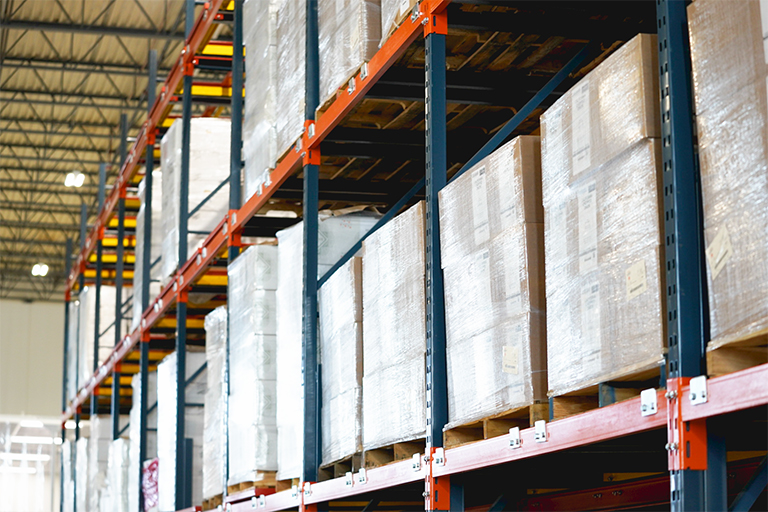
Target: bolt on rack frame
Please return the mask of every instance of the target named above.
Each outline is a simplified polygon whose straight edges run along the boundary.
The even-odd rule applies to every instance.
[[[141,373],[147,375],[150,332],[176,305],[176,350],[183,354],[186,344],[187,291],[216,263],[225,247],[229,262],[238,257],[242,235],[259,212],[300,167],[303,171],[304,248],[303,291],[304,449],[302,484],[291,490],[257,496],[252,489],[225,497],[232,510],[328,509],[330,502],[360,497],[376,504],[384,495],[421,487],[425,510],[464,510],[473,489],[472,474],[494,481],[488,474],[501,466],[560,456],[593,445],[666,432],[671,488],[669,499],[673,510],[722,510],[727,498],[725,439],[715,419],[768,404],[768,367],[764,365],[705,381],[709,401],[694,405],[688,398],[695,385],[690,379],[704,373],[704,351],[708,335],[704,282],[702,221],[693,138],[690,69],[685,2],[678,0],[656,0],[656,29],[658,34],[662,116],[667,255],[669,363],[668,389],[528,429],[450,449],[442,447],[442,429],[447,420],[445,325],[439,248],[437,208],[438,193],[448,182],[446,110],[452,92],[446,78],[446,36],[451,25],[449,0],[426,0],[419,4],[363,68],[351,78],[349,88],[333,100],[318,119],[314,119],[318,104],[317,1],[307,0],[306,120],[303,135],[279,162],[262,191],[240,203],[239,192],[242,96],[232,93],[232,139],[230,211],[151,304],[146,303],[139,328],[117,343],[110,357],[65,407],[62,420],[79,415],[80,408],[108,374],[117,375],[122,360],[141,344]],[[334,267],[317,281],[317,213],[320,193],[319,174],[322,142],[332,140],[334,130],[384,79],[385,74],[420,38],[424,37],[425,173],[367,234],[374,232],[425,188],[427,215],[427,452],[413,459],[318,482],[320,439],[317,351],[317,291],[328,277],[359,249],[362,239]],[[221,1],[206,2],[204,11],[188,29],[186,43],[178,64],[171,70],[160,98],[151,104],[149,117],[122,167],[115,187],[99,212],[95,230],[86,238],[67,282],[82,288],[86,261],[119,200],[119,193],[133,177],[138,157],[153,138],[155,130],[184,74],[184,122],[188,132],[192,86],[191,68],[205,32],[220,14]],[[504,142],[560,86],[601,48],[587,42],[552,78],[538,85],[535,94],[456,172],[454,179]],[[234,0],[234,56],[240,56],[242,45],[241,0]],[[242,91],[242,60],[233,58],[232,91]],[[742,494],[751,498],[760,487],[763,463]],[[644,399],[656,403],[656,414],[640,415]],[[500,511],[510,498],[502,494],[491,507]],[[612,491],[616,497],[629,487],[618,484]],[[177,508],[190,505],[177,494]],[[179,422],[178,443],[183,442],[183,426]],[[151,225],[145,218],[145,244]],[[147,165],[151,170],[152,152],[147,151]],[[141,408],[146,411],[146,396],[141,395]],[[145,273],[151,266],[145,254]],[[176,386],[184,387],[183,376]]]

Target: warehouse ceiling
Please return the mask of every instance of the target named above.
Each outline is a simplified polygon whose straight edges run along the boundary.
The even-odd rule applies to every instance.
[[[129,125],[129,142],[146,118],[146,96],[149,50],[157,50],[159,81],[163,80],[182,48],[184,37],[184,0],[0,0],[0,297],[30,300],[63,300],[66,240],[70,237],[78,248],[81,202],[87,205],[90,225],[96,215],[99,163],[108,163],[108,185],[118,171],[120,116],[125,112]],[[65,187],[65,175],[75,171],[86,175],[81,188]],[[49,271],[46,277],[32,277],[31,270],[36,263],[48,264]],[[214,37],[226,39],[228,27],[222,26]]]

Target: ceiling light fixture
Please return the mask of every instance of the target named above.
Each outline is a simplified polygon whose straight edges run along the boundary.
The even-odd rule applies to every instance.
[[[85,179],[85,175],[77,171],[66,174],[65,185],[67,187],[74,187],[78,188],[82,186]]]
[[[49,268],[47,264],[42,263],[38,263],[33,266],[33,267],[31,272],[33,276],[39,277],[43,277],[47,275]]]
[[[23,420],[19,423],[21,427],[28,428],[44,428],[44,424],[42,421],[38,420]],[[33,270],[33,276],[34,274],[34,268]],[[46,273],[47,271],[47,266],[46,268]]]

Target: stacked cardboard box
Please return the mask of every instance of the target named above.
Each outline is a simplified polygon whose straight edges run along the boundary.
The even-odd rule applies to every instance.
[[[542,178],[545,221],[548,363],[549,393],[554,396],[585,389],[598,383],[652,372],[662,363],[665,344],[665,330],[660,179],[657,52],[655,36],[639,35],[622,47],[558,100],[542,117]]]
[[[322,464],[326,465],[339,461],[362,451],[362,371],[363,367],[362,346],[362,259],[355,256],[337,270],[324,284],[319,291],[320,329],[319,349],[321,365],[322,401],[321,419],[322,431]]]
[[[230,176],[230,152],[231,124],[229,120],[214,118],[195,118],[191,120],[190,133],[188,214],[197,209],[196,214],[188,216],[187,256],[179,263],[179,235],[182,144],[182,124],[180,120],[174,122],[161,140],[162,186],[162,220],[161,224],[162,244],[161,277],[167,281],[174,273],[202,243],[206,237],[223,219],[229,208],[229,184],[220,185]]]
[[[370,450],[423,437],[426,430],[425,403],[426,305],[425,282],[425,238],[424,203],[418,203],[386,224],[364,241],[363,246],[363,449]]]
[[[245,112],[243,120],[243,156],[245,163],[243,179],[245,201],[260,189],[268,181],[270,170],[275,167],[277,155],[276,122],[277,54],[277,4],[276,0],[246,0],[243,5],[244,29],[244,43],[246,47],[246,70],[252,70],[247,76],[245,83]]]
[[[277,37],[277,73],[276,106],[275,111],[279,113],[276,120],[278,158],[285,151],[300,137],[303,130],[305,117],[306,79],[306,0],[276,0],[278,4],[277,23],[276,31]]]
[[[182,466],[184,458],[176,453],[177,353],[173,352],[164,358],[158,366],[157,375],[158,417],[157,432],[158,474],[158,489],[159,511],[176,511],[175,503],[176,473]],[[207,382],[206,370],[198,371],[205,363],[205,353],[201,351],[191,351],[188,347],[186,355],[186,380],[184,418],[184,438],[192,440],[192,472],[191,477],[192,503],[202,503],[202,478],[203,406]],[[198,375],[189,382],[194,374]]]
[[[230,320],[230,391],[228,416],[229,432],[229,485],[259,480],[259,472],[277,470],[278,436],[276,421],[276,333],[277,329],[276,294],[278,271],[277,248],[269,245],[248,247],[228,268],[229,287],[228,300]]]
[[[700,0],[688,7],[692,64],[695,94],[707,264],[712,348],[745,338],[768,327],[768,99],[766,91],[768,72],[768,4],[755,0],[735,2]]]
[[[224,480],[225,432],[225,371],[228,315],[226,306],[220,306],[207,315],[204,323],[206,335],[205,339],[207,384],[204,406],[203,467],[203,483],[202,496],[207,499],[223,493],[225,484]]]
[[[299,478],[301,471],[303,436],[303,385],[301,369],[302,331],[303,247],[304,226],[302,222],[277,233],[279,266],[278,271],[277,306],[277,416],[278,438],[278,469],[277,478],[281,480]],[[319,224],[318,277],[323,275],[378,221],[378,216],[364,212],[345,215],[322,215]]]
[[[539,137],[518,137],[498,149],[440,192],[440,230],[442,266],[444,274],[448,371],[449,428],[524,407],[546,399],[546,326],[543,259],[544,241]]]

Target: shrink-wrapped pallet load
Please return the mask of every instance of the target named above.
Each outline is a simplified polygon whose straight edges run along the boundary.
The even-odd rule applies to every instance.
[[[657,49],[655,36],[640,35],[631,40],[560,98],[542,117],[542,179],[545,222],[548,364],[549,396],[587,390],[601,382],[623,379],[640,380],[654,376],[665,357],[665,315],[660,183],[660,151],[658,109]]]
[[[761,343],[756,336],[768,329],[768,99],[766,91],[768,72],[768,3],[755,0],[735,2],[699,0],[688,8],[702,194],[707,265],[711,336],[710,349],[726,354],[723,368],[710,355],[708,372],[713,375],[766,361],[765,336]]]
[[[426,429],[425,402],[426,305],[425,282],[425,232],[424,203],[418,203],[386,224],[363,242],[363,356],[364,362],[363,385],[363,447],[365,451],[424,437]]]
[[[62,444],[61,454],[62,460],[62,475],[63,489],[61,494],[63,502],[62,512],[75,512],[74,495],[74,444],[69,440],[65,439]]]
[[[380,0],[318,0],[318,11],[320,95],[321,104],[335,95],[339,88],[346,89],[347,82],[358,69],[376,53],[381,37],[381,11]]]
[[[144,220],[147,212],[146,195],[146,178],[140,181],[138,188],[138,195],[140,202],[140,207],[136,217],[134,276],[132,290],[132,313],[131,332],[139,326],[144,309],[142,305],[143,301],[144,249]],[[162,172],[158,169],[152,171],[151,237],[150,258],[150,266],[160,257],[163,237],[162,230]],[[160,292],[160,275],[161,263],[159,262],[150,268],[149,305]]]
[[[202,243],[206,237],[222,220],[229,209],[229,183],[221,184],[230,176],[230,152],[231,124],[228,119],[210,118],[193,118],[190,123],[188,214],[197,209],[188,219],[187,256],[179,263],[179,235],[182,144],[182,123],[178,120],[174,122],[161,140],[162,186],[162,225],[157,227],[162,231],[162,244],[161,277],[165,283]]]
[[[121,438],[111,441],[109,449],[108,472],[108,494],[111,505],[109,509],[112,512],[128,512],[129,474],[130,467],[129,448],[129,440]]]
[[[157,373],[158,418],[157,433],[159,512],[168,512],[176,510],[175,503],[176,473],[181,470],[185,459],[183,455],[176,452],[177,357],[177,352],[173,352],[164,358],[158,366]],[[207,382],[206,370],[200,370],[205,363],[205,353],[201,351],[191,351],[188,346],[186,354],[186,369],[185,378],[186,382],[184,416],[184,438],[192,440],[192,454],[187,454],[191,461],[191,473],[188,477],[191,481],[192,503],[202,503],[203,406]]]
[[[246,0],[243,5],[245,57],[247,71],[252,70],[247,76],[245,83],[245,109],[243,121],[243,156],[245,163],[243,179],[245,202],[263,186],[268,181],[270,170],[275,167],[278,149],[276,135],[277,112],[276,107],[277,72],[277,0]]]
[[[288,149],[300,137],[304,129],[306,88],[306,0],[276,0],[278,9],[276,30],[277,40],[277,74],[275,99],[276,103],[275,111],[279,114],[276,119],[277,158]]]
[[[321,362],[322,404],[321,414],[322,438],[322,465],[328,465],[362,452],[362,373],[363,365],[362,342],[362,258],[354,257],[336,271],[319,290],[319,357]]]
[[[278,438],[278,480],[300,478],[303,438],[303,380],[301,371],[302,327],[303,251],[303,222],[277,233],[279,266],[278,271],[277,306],[277,416]],[[319,222],[318,243],[318,278],[323,275],[378,221],[378,216],[364,212],[339,216],[322,215]]]
[[[228,315],[226,306],[220,306],[204,317],[205,335],[207,386],[205,394],[204,411],[203,464],[202,496],[205,500],[223,493],[225,484],[224,480],[225,468],[225,423],[226,419],[225,402],[226,396],[225,375],[227,332]]]
[[[129,443],[128,497],[128,512],[140,512],[139,491],[141,482],[140,477],[143,466],[139,451],[140,445],[140,418],[141,412],[139,399],[142,387],[141,373],[136,373],[132,379],[132,393],[133,401],[130,412]],[[147,374],[147,406],[148,410],[146,416],[146,460],[154,459],[157,455],[157,420],[158,416],[157,405],[157,372],[152,371]]]
[[[76,441],[75,452],[75,512],[90,512],[89,505],[89,495],[92,491],[89,482],[88,466],[89,444],[90,440],[86,437],[82,437]]]
[[[96,337],[95,328],[96,296],[96,288],[91,286],[85,286],[79,296],[78,341],[79,380],[78,384],[81,389],[94,374],[94,345]],[[98,365],[108,358],[115,344],[115,310],[116,290],[114,286],[101,285],[99,314],[99,329],[100,335],[98,340],[99,350]],[[124,317],[120,325],[120,339],[129,332],[130,320]]]
[[[277,247],[268,245],[258,245],[247,248],[228,268],[228,295],[230,322],[230,390],[228,420],[229,424],[229,486],[244,482],[262,482],[269,484],[267,480],[273,478],[270,472],[278,470],[278,434],[276,412],[276,336],[277,328],[276,293],[278,273]]]
[[[67,304],[68,312],[67,337],[67,345],[66,378],[67,382],[66,397],[67,401],[72,400],[76,395],[79,389],[83,384],[79,375],[78,353],[79,349],[79,343],[78,339],[79,329],[79,301],[71,301]]]
[[[544,285],[544,239],[541,194],[540,142],[537,136],[517,138],[498,149],[440,192],[440,235],[445,294],[448,383],[449,428],[474,422],[546,401],[546,323]]]
[[[406,17],[412,12],[414,7],[419,3],[418,0],[381,0],[381,34],[382,38],[380,44],[383,44],[386,40],[395,30]]]
[[[112,435],[112,421],[110,415],[97,415],[90,418],[90,432],[88,448],[87,476],[88,480],[87,495],[88,511],[98,511],[101,494],[108,485],[108,469],[110,446],[113,440]],[[79,493],[79,486],[76,491]]]

